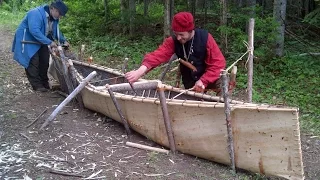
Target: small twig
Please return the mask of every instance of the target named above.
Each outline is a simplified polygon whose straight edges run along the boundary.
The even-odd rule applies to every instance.
[[[46,161],[62,162],[69,163],[67,164],[71,164],[82,163],[79,161],[75,161],[61,160],[52,159],[48,158],[40,157],[32,157],[35,159]]]
[[[94,173],[89,176],[90,177],[85,178],[85,180],[92,179],[94,179],[94,177],[101,173],[103,170],[102,169],[100,170],[99,171]]]
[[[28,125],[25,127],[28,128],[32,125],[37,121],[38,121],[41,116],[48,110],[48,107],[45,107],[47,108],[43,110],[34,120],[35,121],[33,121]]]
[[[33,141],[33,140],[23,133],[20,133],[20,135],[24,137],[29,141]]]
[[[80,177],[82,178],[85,176],[81,175],[72,173],[62,172],[63,171],[50,170],[49,173],[61,175],[66,176]]]
[[[319,56],[320,54],[320,53],[314,53],[310,52],[308,53],[304,53],[297,55],[296,55],[293,57],[300,56],[305,56],[309,55],[314,56]]]
[[[55,91],[55,92],[64,97],[68,97],[68,94],[61,91]]]
[[[184,90],[180,93],[172,98],[173,99],[174,99],[179,96],[189,91],[193,90],[193,86],[192,88],[185,90]]]

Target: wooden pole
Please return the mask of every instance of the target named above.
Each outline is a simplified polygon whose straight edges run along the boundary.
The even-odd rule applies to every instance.
[[[158,90],[160,102],[162,110],[164,121],[165,126],[168,138],[170,149],[173,152],[177,151],[176,150],[174,137],[172,129],[171,122],[169,116],[166,100],[163,88]]]
[[[173,61],[175,61],[175,59],[173,58],[171,58],[168,63],[161,75],[160,74],[159,80],[162,81],[164,80],[166,74],[170,68]]]
[[[112,92],[111,88],[107,88],[108,91],[113,102],[120,117],[124,125],[127,135],[130,135],[131,133],[131,131],[128,123],[121,110],[121,108],[117,101],[117,100],[114,95],[113,90]]]
[[[69,71],[71,76],[71,80],[74,87],[75,87],[79,84],[78,83],[76,79],[76,70],[71,59],[68,60],[69,66],[69,70],[71,71]],[[77,94],[76,99],[78,102],[81,109],[85,108],[84,107],[84,105],[81,94]]]
[[[230,113],[231,110],[229,102],[228,87],[229,84],[227,76],[227,71],[225,70],[223,70],[221,75],[222,83],[222,90],[224,101],[225,110],[226,118],[227,129],[228,139],[228,148],[230,159],[232,171],[236,172],[235,165],[235,159],[233,137],[232,127]]]
[[[41,116],[45,113],[47,112],[48,108],[47,106],[34,120],[35,121],[33,121],[25,127],[28,128],[32,125],[37,121],[38,121]]]
[[[125,58],[124,63],[123,61],[122,72],[124,75],[127,71],[128,62],[128,58]]]
[[[41,127],[40,130],[43,130],[57,115],[62,109],[65,105],[66,105],[82,90],[93,77],[97,74],[96,71],[93,71],[84,79],[83,80],[71,94],[58,106],[46,120]]]
[[[248,93],[247,100],[250,104],[252,101],[252,96],[253,78],[253,60],[254,42],[254,18],[250,18],[249,25],[249,30],[248,28],[249,37],[248,35],[249,41],[249,47],[250,51],[248,56],[248,70],[247,74],[248,78],[247,91]]]
[[[151,89],[156,90],[160,81],[144,81],[140,82],[136,82],[133,84],[131,85],[133,86],[135,90],[147,90]],[[118,91],[129,91],[133,89],[129,83],[121,83],[123,84],[119,84],[109,85],[109,87],[110,89],[115,92]],[[103,88],[105,88],[104,86]],[[97,89],[99,89],[98,87]]]
[[[67,60],[68,62],[67,56],[66,58],[62,49],[62,46],[58,46],[58,50],[61,58],[63,69],[63,75],[65,82],[67,86],[68,93],[69,95],[72,91],[73,93],[74,88],[71,81],[69,77],[68,69],[67,64]]]
[[[169,154],[169,151],[164,149],[157,148],[148,146],[135,143],[130,142],[126,142],[127,147],[128,146],[137,148],[147,150],[155,151],[167,154]]]

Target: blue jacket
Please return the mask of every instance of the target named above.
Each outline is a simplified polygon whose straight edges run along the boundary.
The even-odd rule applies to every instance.
[[[15,60],[25,68],[28,68],[31,57],[39,50],[42,44],[45,44],[50,45],[53,41],[47,38],[45,34],[48,21],[47,20],[46,13],[44,7],[46,6],[40,6],[33,9],[28,12],[17,29],[15,35],[13,42],[12,48],[12,52],[14,52],[14,56],[13,59]],[[58,30],[59,32],[59,41],[64,44],[65,38],[59,30],[58,26],[59,20],[54,20],[52,26],[53,34],[53,38],[58,40]],[[41,44],[36,44],[26,43],[22,43],[22,41],[29,41],[41,43]]]

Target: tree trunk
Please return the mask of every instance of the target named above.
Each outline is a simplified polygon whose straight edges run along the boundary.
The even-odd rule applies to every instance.
[[[170,0],[170,23],[171,25],[174,14],[174,0]]]
[[[109,11],[108,0],[104,0],[104,6],[105,14],[105,18],[106,24],[109,20]]]
[[[285,0],[275,0],[274,3],[274,12],[273,10],[274,17],[277,23],[278,23],[278,27],[277,28],[278,34],[275,45],[275,54],[280,57],[283,56],[284,46],[284,40],[285,28],[286,10],[287,1]]]
[[[127,1],[125,0],[121,0],[120,3],[121,18],[122,22],[123,21],[127,18],[125,18],[125,14],[127,7]]]
[[[136,11],[135,0],[129,0],[129,6],[130,14],[129,12],[130,17],[129,34],[130,36],[134,36],[135,26],[135,19]]]
[[[204,17],[204,24],[207,24],[207,11],[208,9],[207,4],[207,0],[204,0],[204,14],[205,12]]]
[[[144,0],[144,17],[147,17],[148,15],[148,14],[149,0]]]
[[[191,4],[192,2],[191,7],[191,12],[195,18],[196,14],[196,0],[191,0]]]
[[[164,28],[163,26],[164,30],[163,28],[164,32],[164,38],[168,37],[169,35],[170,37],[170,20],[171,22],[170,16],[171,12],[170,11],[170,0],[165,0],[164,9]]]
[[[251,18],[254,18],[255,16],[255,12],[256,0],[251,0],[247,2],[247,7],[250,7],[250,11],[249,14]]]
[[[220,25],[222,26],[226,26],[227,24],[227,0],[220,0],[221,8],[221,14]],[[225,52],[227,51],[227,36],[226,32],[221,32],[221,43],[222,51]]]

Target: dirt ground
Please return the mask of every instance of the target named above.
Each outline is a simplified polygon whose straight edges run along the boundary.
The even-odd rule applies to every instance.
[[[54,122],[50,124],[46,131],[38,131],[44,121],[65,97],[54,91],[43,93],[37,93],[32,91],[24,73],[24,69],[12,60],[11,45],[13,33],[0,26],[0,146],[0,179],[85,179],[173,179],[236,179],[229,167],[192,156],[179,153],[169,155],[131,148],[125,145],[128,138],[122,125],[101,115],[85,109],[80,109],[75,102],[69,103],[58,116]],[[306,179],[315,180],[320,178],[320,137],[303,134],[302,139],[303,155]],[[243,171],[238,171],[238,179],[282,179],[273,177],[267,177]],[[158,145],[138,134],[134,134],[129,141],[152,146],[159,147]],[[45,113],[34,124],[30,125],[43,111]]]

